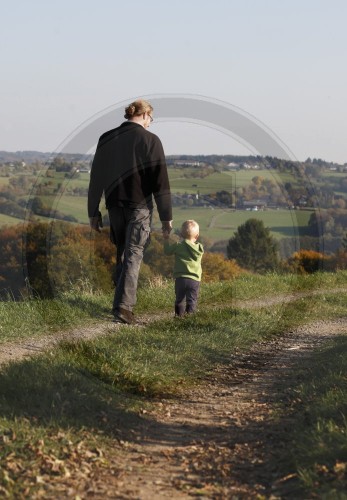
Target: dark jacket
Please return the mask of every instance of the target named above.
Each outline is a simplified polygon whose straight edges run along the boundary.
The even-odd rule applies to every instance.
[[[97,215],[102,194],[105,193],[106,203],[107,208],[119,207],[140,208],[146,207],[153,209],[153,195],[155,200],[161,221],[168,221],[172,220],[171,196],[164,152],[160,139],[140,125],[130,121],[123,123],[118,127],[105,133],[100,137],[92,165],[88,196],[88,213],[90,218]]]

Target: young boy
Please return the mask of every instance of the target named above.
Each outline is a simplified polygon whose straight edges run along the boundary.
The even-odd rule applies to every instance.
[[[167,255],[175,255],[174,271],[176,300],[175,301],[175,316],[182,316],[186,313],[190,314],[196,311],[199,290],[202,272],[201,261],[204,250],[202,244],[197,242],[199,235],[199,226],[197,222],[193,220],[187,220],[182,224],[181,231],[182,241],[177,243],[169,244],[169,233],[164,231],[164,253]]]

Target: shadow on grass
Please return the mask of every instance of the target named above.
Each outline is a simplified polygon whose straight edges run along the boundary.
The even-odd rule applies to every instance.
[[[127,412],[126,405],[133,405],[135,401],[131,402],[129,397],[116,392],[102,383],[98,379],[67,364],[55,362],[47,357],[41,357],[19,363],[12,363],[4,367],[0,375],[0,416],[10,420],[21,418],[29,420],[32,425],[58,426],[64,428],[94,428],[103,430],[113,434],[119,422],[125,422],[131,425],[131,417],[135,418],[135,413]]]
[[[110,302],[109,306],[104,305],[96,302],[94,297],[89,298],[84,295],[82,296],[65,296],[61,298],[62,302],[75,309],[80,311],[84,314],[86,313],[90,316],[96,318],[103,318],[107,315],[111,315],[112,299],[110,295]]]
[[[157,442],[180,446],[191,443],[195,439],[198,428],[167,423],[161,423],[148,416],[142,416],[141,411],[151,400],[148,396],[144,397],[120,390],[101,381],[85,369],[80,370],[68,364],[58,362],[47,355],[30,360],[5,365],[0,373],[0,418],[6,420],[9,428],[14,421],[18,422],[22,420],[32,427],[68,429],[96,431],[102,431],[107,437],[132,441],[136,438],[137,443],[144,441],[148,443]],[[0,428],[0,434],[5,430]]]
[[[276,418],[254,419],[244,418],[241,412],[241,425],[233,420],[214,411],[205,418],[206,402],[201,395],[197,400],[185,398],[186,408],[193,408],[194,413],[188,413],[182,421],[159,421],[151,416],[143,417],[138,412],[150,400],[146,397],[135,396],[101,381],[86,368],[79,369],[65,361],[61,355],[59,359],[48,356],[6,366],[0,374],[0,417],[7,419],[8,425],[25,418],[30,426],[57,427],[64,429],[85,430],[92,432],[102,431],[106,437],[121,439],[143,445],[154,444],[173,447],[172,460],[185,471],[189,468],[189,474],[184,477],[185,483],[195,488],[210,484],[217,484],[226,488],[234,484],[254,485],[258,493],[272,494],[276,483],[283,498],[310,498],[303,494],[297,479],[295,459],[294,430],[297,438],[308,423],[301,404],[296,405],[297,391],[303,380],[311,381],[313,388],[318,378],[323,385],[332,382],[313,371],[307,376],[306,354],[297,357],[297,364],[290,367],[276,366],[277,378],[257,396],[256,404],[273,406],[281,403],[283,411]],[[205,379],[203,384],[212,384],[212,391],[225,398],[225,391],[230,393],[229,410],[233,396],[233,391],[256,376],[261,379],[263,372],[271,368],[273,353],[261,353],[256,351],[239,360],[240,380],[235,382],[236,357],[231,365],[227,358],[210,348],[205,354],[224,365],[215,386],[214,377]],[[333,362],[338,352],[346,351],[346,342],[336,343],[337,349],[325,352],[320,366],[327,366],[326,358]],[[282,484],[278,482],[284,477],[294,477]],[[221,419],[228,419],[228,425],[220,425]],[[212,330],[214,322],[203,325]],[[191,319],[191,328],[196,323]],[[203,455],[199,447],[202,442]],[[188,447],[183,453],[181,447]],[[329,467],[335,466],[333,460]]]

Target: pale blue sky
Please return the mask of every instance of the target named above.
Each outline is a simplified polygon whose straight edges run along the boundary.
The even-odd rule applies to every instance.
[[[190,94],[201,95],[227,102],[254,116],[272,130],[301,161],[310,156],[343,163],[347,161],[347,67],[346,63],[347,35],[347,2],[343,0],[190,0],[170,2],[155,0],[123,2],[116,0],[62,0],[58,2],[38,0],[22,1],[12,2],[1,1],[0,57],[1,79],[0,150],[55,150],[70,133],[95,114],[119,102],[146,95],[169,94]],[[161,137],[167,154],[194,153],[248,154],[247,149],[218,131],[192,124],[154,123],[151,129]]]

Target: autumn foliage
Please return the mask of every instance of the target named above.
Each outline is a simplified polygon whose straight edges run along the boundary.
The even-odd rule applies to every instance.
[[[98,235],[85,225],[76,225],[61,221],[52,221],[51,223],[33,222],[7,227],[0,229],[0,299],[15,298],[26,296],[50,297],[67,290],[94,292],[98,290],[109,291],[113,289],[113,283],[116,249],[109,239],[109,230],[106,228]],[[301,250],[293,254],[282,266],[282,271],[306,274],[322,270],[329,271],[347,268],[347,250],[343,248],[335,254],[330,256],[311,250]],[[169,279],[173,276],[173,257],[163,255],[163,239],[160,233],[152,232],[151,241],[145,252],[139,283],[143,287],[158,277]],[[226,259],[222,253],[205,252],[202,260],[203,274],[203,282],[231,280],[246,271],[239,266],[235,260]]]
[[[106,227],[100,234],[93,233],[86,225],[75,225],[60,221],[52,221],[51,223],[33,222],[2,228],[0,232],[1,253],[0,258],[0,292],[3,299],[9,296],[17,298],[26,295],[49,297],[66,290],[93,291],[101,289],[107,291],[112,289],[116,249],[109,239],[109,232]],[[151,242],[146,250],[140,277],[140,286],[156,276],[171,278],[173,269],[173,259],[163,254],[163,240],[161,234],[153,232]],[[214,254],[206,252],[203,258],[203,281],[231,280],[243,271],[234,261],[228,260],[221,254]]]
[[[289,260],[289,265],[296,271],[303,274],[308,273],[308,274],[316,272],[320,270],[329,270],[331,267],[331,258],[322,253],[316,251],[310,250],[301,250],[294,253],[292,257]]]
[[[203,278],[204,282],[222,281],[231,280],[238,276],[245,271],[233,260],[227,260],[222,253],[217,253],[205,252],[202,262],[203,270]]]
[[[30,295],[44,297],[49,297],[54,295],[58,292],[77,287],[88,287],[92,290],[97,288],[110,289],[112,285],[112,272],[115,259],[115,247],[110,243],[107,229],[95,239],[88,226],[77,226],[63,222],[56,221],[50,223],[32,222],[0,229],[0,288],[2,298],[9,296],[17,298],[23,295]]]

